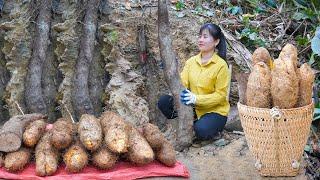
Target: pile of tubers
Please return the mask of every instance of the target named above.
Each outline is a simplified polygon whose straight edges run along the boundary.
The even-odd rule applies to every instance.
[[[302,64],[299,69],[298,66],[297,48],[291,44],[286,44],[281,51],[278,58],[273,61],[267,49],[261,47],[255,50],[252,56],[253,68],[248,78],[246,94],[246,102],[248,106],[263,108],[279,107],[281,109],[287,109],[305,106],[312,103],[312,92],[315,76],[313,71],[307,63]]]
[[[144,165],[150,163],[156,159],[167,166],[174,166],[176,162],[176,153],[173,147],[156,126],[148,123],[143,126],[140,131],[131,124],[112,111],[106,111],[98,118],[92,115],[87,114],[83,114],[78,123],[72,123],[71,119],[62,118],[58,119],[52,126],[52,128],[46,128],[48,124],[45,119],[38,119],[31,122],[25,126],[22,138],[23,145],[16,151],[4,153],[0,152],[0,167],[3,166],[10,172],[15,172],[23,170],[28,163],[34,159],[36,167],[36,175],[41,176],[47,176],[54,175],[63,160],[66,170],[70,173],[78,173],[90,163],[96,167],[104,170],[112,168],[118,161],[122,160],[129,161],[136,165]]]

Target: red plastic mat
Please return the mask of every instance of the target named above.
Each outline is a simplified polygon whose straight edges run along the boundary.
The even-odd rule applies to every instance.
[[[61,165],[58,170],[53,176],[41,177],[35,175],[35,164],[31,163],[22,171],[18,173],[13,173],[7,172],[4,168],[0,168],[0,178],[10,179],[37,180],[45,179],[73,180],[94,180],[111,179],[113,180],[134,179],[150,177],[173,176],[189,178],[189,174],[188,170],[182,163],[178,162],[172,167],[167,167],[156,161],[152,163],[144,166],[135,166],[127,162],[118,162],[115,167],[109,170],[99,170],[92,166],[91,165],[87,167],[79,173],[74,174],[70,174],[65,171],[65,166]]]

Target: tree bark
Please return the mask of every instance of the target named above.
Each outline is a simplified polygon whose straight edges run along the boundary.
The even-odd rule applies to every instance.
[[[90,98],[92,102],[93,107],[95,116],[99,116],[101,114],[102,110],[102,98],[101,98],[105,88],[103,87],[105,86],[103,78],[105,73],[103,60],[100,53],[101,49],[97,46],[95,46],[94,49],[93,54],[93,58],[89,71],[89,79],[88,83]]]
[[[149,116],[150,123],[157,125],[160,129],[164,129],[162,128],[165,127],[167,120],[165,116],[161,113],[157,106],[157,103],[158,99],[154,97],[159,97],[161,92],[160,88],[161,86],[161,82],[163,81],[159,81],[159,77],[156,60],[152,56],[148,56],[148,47],[145,33],[146,31],[146,27],[147,26],[143,25],[138,27],[138,36],[139,50],[140,64],[142,67],[142,75],[146,77],[147,77],[145,81],[145,88],[146,86],[145,96],[147,97],[147,101],[149,105],[149,112],[148,116]]]
[[[5,120],[9,119],[9,111],[5,107],[6,104],[4,99],[3,98],[4,94],[5,96],[5,89],[10,79],[10,75],[8,70],[5,66],[6,62],[4,54],[1,51],[0,53],[0,98],[1,96],[0,103],[0,125],[2,125],[3,124]],[[4,44],[4,34],[2,30],[0,30],[0,49],[2,49]]]
[[[42,0],[44,1],[39,1],[40,5],[39,10],[39,14],[37,18],[36,24],[36,29],[33,48],[32,57],[29,65],[29,69],[26,81],[26,86],[25,95],[27,107],[29,111],[33,113],[37,112],[38,113],[47,114],[48,109],[46,104],[44,100],[44,96],[42,90],[43,65],[46,61],[46,54],[49,43],[49,35],[51,16],[51,0]]]
[[[75,109],[76,118],[79,119],[82,114],[94,114],[93,105],[89,95],[88,79],[89,75],[90,64],[92,63],[93,57],[94,45],[96,40],[95,36],[97,25],[97,13],[99,0],[91,0],[87,2],[87,5],[84,20],[83,33],[80,44],[80,48],[79,57],[76,66],[74,81],[74,86],[73,97],[72,102]]]
[[[12,152],[17,150],[20,148],[22,140],[22,136],[25,128],[30,122],[41,119],[45,119],[48,118],[44,115],[35,113],[34,114],[30,114],[20,115],[14,116],[11,118],[5,123],[0,131],[0,151],[7,152]]]
[[[184,89],[183,85],[181,84],[179,72],[178,67],[178,63],[177,58],[173,50],[171,37],[170,33],[170,29],[168,13],[167,7],[166,0],[158,0],[158,37],[160,49],[160,54],[163,61],[166,81],[174,97],[174,102],[175,108],[178,112],[178,123],[174,124],[174,128],[176,131],[176,139],[174,143],[176,150],[180,151],[191,144],[193,135],[192,127],[193,123],[193,112],[191,107],[182,105],[179,100],[179,96],[180,92]]]

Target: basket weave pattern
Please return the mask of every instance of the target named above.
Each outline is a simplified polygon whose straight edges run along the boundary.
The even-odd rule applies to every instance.
[[[270,109],[251,107],[238,103],[239,114],[242,126],[248,143],[249,149],[256,159],[261,165],[258,169],[261,176],[295,176],[299,173],[299,168],[294,168],[292,165],[294,161],[300,162],[302,155],[308,136],[313,116],[314,107],[313,102],[309,105],[302,107],[290,109],[280,109],[280,118],[276,119],[271,116]]]

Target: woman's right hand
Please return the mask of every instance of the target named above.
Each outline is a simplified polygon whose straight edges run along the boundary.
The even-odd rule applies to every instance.
[[[196,97],[190,90],[186,89],[184,89],[180,94],[180,99],[181,103],[183,103],[185,105],[194,105],[196,101]]]

